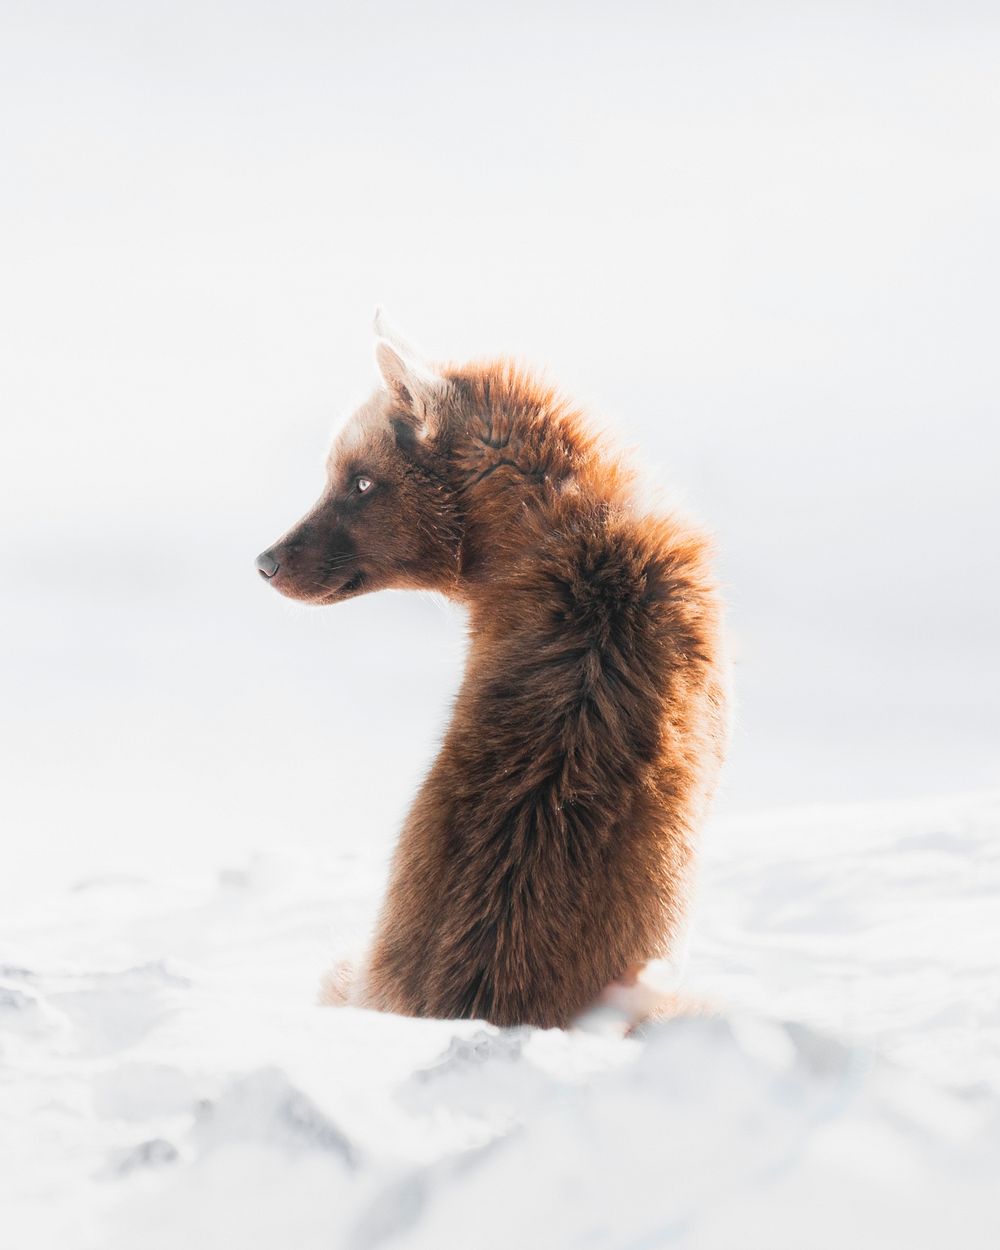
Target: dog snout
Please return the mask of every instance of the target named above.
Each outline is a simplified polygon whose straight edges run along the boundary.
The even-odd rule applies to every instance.
[[[279,562],[274,556],[270,550],[260,553],[256,559],[256,567],[262,577],[267,580],[271,580],[279,570],[280,566]]]

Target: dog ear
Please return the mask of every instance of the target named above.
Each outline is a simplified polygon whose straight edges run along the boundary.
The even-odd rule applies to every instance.
[[[376,310],[374,327],[376,335],[375,356],[384,383],[401,410],[401,414],[423,438],[432,435],[437,427],[442,405],[449,388],[449,382],[429,365],[397,334],[389,328],[380,308]]]

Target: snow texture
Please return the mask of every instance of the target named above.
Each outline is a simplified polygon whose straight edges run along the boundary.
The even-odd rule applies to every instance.
[[[11,1245],[82,1250],[175,1247],[482,1247],[789,1247],[996,1245],[1000,1232],[1000,1015],[995,956],[1000,944],[1000,796],[979,795],[931,805],[842,807],[718,821],[708,839],[685,986],[715,1003],[717,1015],[656,1024],[639,1038],[622,1039],[612,1018],[570,1031],[497,1030],[478,1022],[417,1021],[314,1006],[312,995],[330,938],[331,900],[368,875],[337,854],[320,861],[277,851],[244,866],[158,884],[138,878],[85,880],[41,911],[27,907],[5,925],[8,962],[0,976],[3,1214]]]

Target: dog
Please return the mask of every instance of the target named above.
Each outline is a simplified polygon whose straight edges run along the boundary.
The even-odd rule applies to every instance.
[[[270,586],[295,600],[331,605],[385,588],[432,589],[465,606],[470,642],[463,682],[442,747],[405,820],[371,949],[357,970],[342,964],[328,980],[327,1000],[416,1016],[483,1019],[500,1026],[565,1027],[635,982],[643,966],[675,954],[687,908],[694,850],[725,753],[729,705],[720,598],[707,537],[677,513],[644,509],[633,472],[561,394],[509,360],[445,367],[428,364],[377,316],[375,353],[382,384],[342,427],[328,455],[325,492],[303,519],[256,559],[257,570]]]

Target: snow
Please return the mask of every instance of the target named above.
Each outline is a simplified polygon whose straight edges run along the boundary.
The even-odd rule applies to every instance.
[[[1000,1228],[993,1190],[1000,1165],[1000,1010],[995,961],[1000,935],[1000,794],[979,794],[928,803],[830,807],[718,819],[708,836],[684,985],[714,1004],[715,1014],[654,1024],[639,1038],[623,1038],[614,1018],[594,1018],[572,1031],[497,1030],[478,1022],[416,1021],[313,1005],[339,898],[379,873],[378,858],[277,848],[249,862],[159,881],[137,876],[92,878],[4,917],[6,964],[0,977],[4,1223],[18,1245],[95,1247],[244,1245],[248,1247],[582,1247],[940,1245],[957,1235],[965,1247],[995,1246]]]

